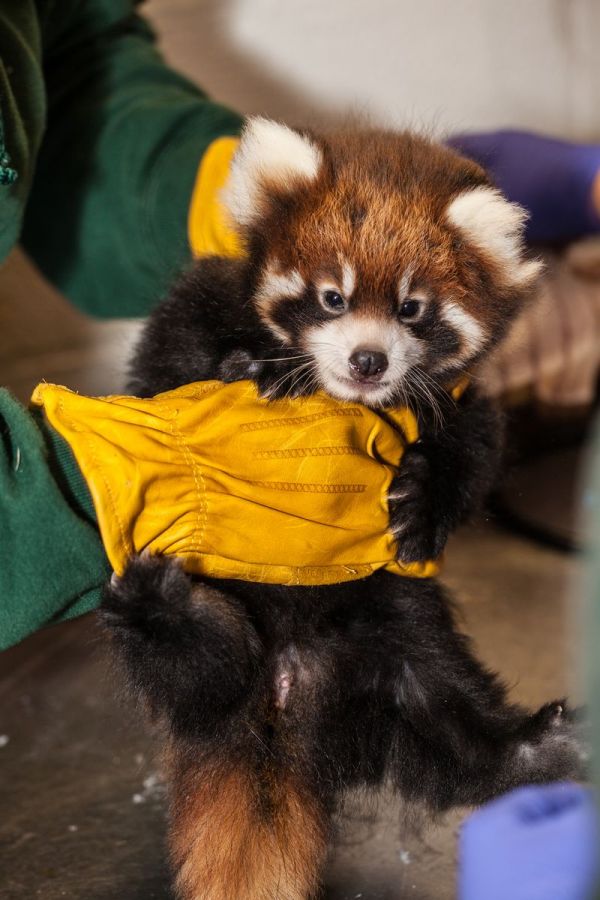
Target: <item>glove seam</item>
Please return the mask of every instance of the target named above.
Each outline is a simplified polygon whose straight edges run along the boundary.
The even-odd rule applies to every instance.
[[[116,521],[118,525],[121,544],[122,549],[125,557],[132,556],[132,551],[127,542],[123,521],[121,517],[110,485],[98,460],[93,439],[87,432],[83,432],[65,410],[62,399],[59,399],[58,405],[61,415],[75,433],[79,433],[86,444],[91,455],[94,467],[99,473],[103,483]]]
[[[172,436],[176,441],[187,465],[192,473],[198,506],[195,518],[195,531],[192,537],[192,542],[197,542],[200,547],[203,546],[208,514],[206,483],[201,468],[194,460],[192,453],[174,419],[170,417],[168,411],[162,403],[159,408],[168,424]],[[203,484],[201,489],[199,481]]]
[[[325,409],[321,412],[313,413],[300,416],[291,416],[267,421],[263,420],[259,420],[242,423],[239,427],[240,432],[247,432],[256,431],[279,427],[284,427],[288,428],[297,425],[302,425],[328,418],[343,417],[362,418],[363,414],[359,408],[355,406],[350,406],[346,408],[329,410]]]

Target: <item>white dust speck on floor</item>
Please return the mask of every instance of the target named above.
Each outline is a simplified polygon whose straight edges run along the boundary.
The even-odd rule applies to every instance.
[[[0,736],[0,748],[3,748],[7,746],[10,740],[8,735],[3,734],[1,735]]]
[[[132,796],[132,802],[139,805],[150,800],[159,801],[166,795],[166,788],[164,783],[158,774],[152,773],[143,780],[143,791],[136,793]]]

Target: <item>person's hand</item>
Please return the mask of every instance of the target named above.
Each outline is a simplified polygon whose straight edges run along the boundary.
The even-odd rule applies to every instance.
[[[574,783],[559,783],[545,786],[530,786],[518,789],[492,802],[470,816],[462,827],[459,848],[459,900],[589,900],[598,870],[598,823],[592,792]]]
[[[477,162],[485,169],[509,200],[520,204],[531,213],[527,229],[527,239],[534,241],[564,241],[600,231],[600,145],[577,144],[527,132],[512,130],[501,130],[496,132],[453,135],[446,143],[454,149]]]
[[[120,576],[131,556],[144,552],[179,557],[189,573],[273,583],[316,584],[335,583],[365,576],[379,568],[416,577],[434,575],[438,568],[436,560],[401,563],[397,558],[396,537],[389,531],[388,488],[400,466],[405,446],[418,440],[417,418],[406,407],[386,411],[385,416],[360,405],[340,402],[320,392],[310,397],[266,400],[251,381],[204,381],[144,399],[124,396],[89,398],[47,383],[38,386],[31,400],[43,409],[46,420],[69,444],[92,495],[101,535],[112,567]]]

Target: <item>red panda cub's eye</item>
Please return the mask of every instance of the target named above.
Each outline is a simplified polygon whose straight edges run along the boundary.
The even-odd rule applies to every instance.
[[[417,319],[422,309],[422,303],[420,300],[413,298],[408,298],[401,303],[399,311],[400,317],[403,319]]]
[[[340,313],[345,311],[346,307],[346,302],[342,295],[336,291],[332,290],[325,290],[320,293],[321,303],[325,308],[328,311],[335,313]]]

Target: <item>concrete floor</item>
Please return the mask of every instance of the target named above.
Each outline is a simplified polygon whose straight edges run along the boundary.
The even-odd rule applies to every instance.
[[[0,896],[5,900],[32,898],[84,900],[165,900],[170,896],[164,856],[164,798],[153,735],[119,692],[102,636],[91,616],[38,633],[0,657]],[[532,706],[573,691],[574,647],[569,614],[577,562],[495,530],[491,523],[485,521],[463,531],[450,543],[445,579],[459,597],[458,609],[464,629],[473,636],[481,659],[504,675],[515,698]],[[129,323],[93,324],[70,309],[64,300],[40,281],[17,254],[0,275],[0,379],[25,399],[41,376],[92,392],[107,392],[120,386],[126,355],[137,326]],[[326,900],[451,900],[455,895],[455,844],[460,812],[415,836],[403,823],[402,810],[393,798],[352,798],[340,818],[340,832],[326,873]],[[572,507],[572,474],[577,463],[576,452],[537,470],[526,473],[531,505],[544,496],[544,517],[566,518]],[[562,494],[555,485],[568,486]]]

